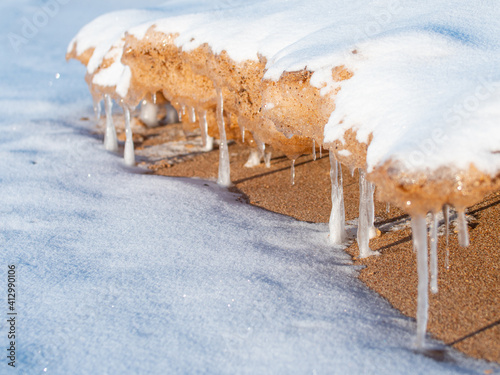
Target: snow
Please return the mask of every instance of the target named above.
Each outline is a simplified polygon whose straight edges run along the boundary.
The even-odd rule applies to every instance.
[[[415,323],[401,315],[356,279],[357,272],[340,246],[329,245],[327,226],[299,222],[240,203],[238,197],[212,182],[154,176],[138,168],[126,167],[121,156],[105,150],[100,137],[93,135],[93,124],[80,118],[92,116],[92,102],[83,79],[81,66],[74,62],[67,65],[63,58],[68,35],[73,35],[79,25],[105,11],[133,6],[134,1],[69,2],[26,44],[0,61],[0,160],[0,265],[6,269],[8,264],[18,265],[18,336],[16,340],[16,370],[8,368],[4,357],[0,363],[0,373],[95,374],[141,374],[196,373],[225,374],[262,373],[284,374],[405,373],[412,374],[482,373],[494,365],[466,358],[450,350],[451,361],[439,362],[413,351]],[[4,1],[0,6],[2,34],[20,31],[20,18],[40,11],[38,1]],[[0,343],[6,347],[6,322],[2,318]],[[2,45],[3,51],[13,51],[9,44]]]

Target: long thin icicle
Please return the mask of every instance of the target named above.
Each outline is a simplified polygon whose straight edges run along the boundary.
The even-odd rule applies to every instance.
[[[463,209],[457,211],[458,217],[458,237],[459,245],[463,247],[468,247],[469,245],[469,238],[467,220],[466,221],[465,213]]]
[[[449,206],[444,204],[443,209],[443,214],[445,222],[445,227],[446,245],[446,249],[445,266],[448,271],[450,267],[449,252]]]
[[[416,345],[418,349],[423,349],[425,342],[425,338],[428,316],[428,289],[429,285],[428,264],[427,233],[427,228],[425,216],[421,215],[412,217],[413,236],[414,246],[417,252],[418,289],[417,310],[417,326]]]
[[[272,153],[271,151],[267,151],[264,156],[264,160],[266,168],[270,168],[271,167],[271,163]]]
[[[205,148],[207,144],[208,130],[208,125],[206,117],[207,113],[205,109],[204,111],[200,112],[199,117],[199,125],[201,133],[202,143]]]
[[[131,166],[135,166],[135,156],[133,139],[133,135],[130,122],[130,111],[128,107],[124,106],[125,126],[126,138],[124,150],[124,160],[126,165]]]
[[[291,166],[291,184],[292,186],[295,185],[295,163],[296,159],[292,159]]]
[[[217,183],[222,186],[226,186],[227,187],[231,185],[230,172],[230,164],[228,146],[226,136],[225,125],[223,113],[224,109],[223,102],[222,90],[219,88],[217,88],[217,119],[219,131],[220,144],[219,145],[219,165],[218,178]]]
[[[249,158],[248,159],[244,166],[244,167],[248,168],[252,168],[260,165],[261,158],[260,153],[260,151],[256,149],[252,149],[250,152]]]
[[[113,121],[112,114],[112,107],[113,105],[111,97],[109,95],[105,95],[104,102],[105,102],[106,124],[106,128],[104,140],[104,146],[106,150],[113,151],[118,151],[118,145],[116,131]]]
[[[313,138],[312,145],[312,149],[313,159],[315,162],[317,158],[316,155],[316,143],[314,139]]]
[[[242,121],[239,117],[238,120],[238,126],[241,130],[241,135],[243,144],[245,141],[245,125],[244,121]]]
[[[438,292],[438,257],[437,252],[438,238],[437,234],[438,228],[438,224],[437,217],[433,212],[432,214],[431,226],[430,233],[430,258],[431,278],[430,282],[431,288],[431,292],[435,294]]]
[[[346,237],[345,228],[345,213],[343,191],[343,181],[341,165],[336,159],[332,151],[330,154],[330,166],[331,188],[331,193],[332,207],[329,224],[330,236],[330,242],[334,244],[339,244],[343,243]]]
[[[102,109],[101,108],[101,98],[97,98],[99,99],[94,99],[93,106],[94,111],[95,115],[95,121],[98,122],[100,121]]]
[[[263,142],[254,135],[254,139],[256,143],[259,154],[259,163],[260,165],[260,161],[265,155],[265,151],[266,147],[264,142]]]
[[[374,197],[375,185],[372,183],[367,181],[368,191],[368,200],[367,205],[368,203],[369,225],[369,238],[372,239],[376,237],[377,235],[377,231],[374,225],[375,215]]]
[[[370,230],[371,225],[370,216],[370,212],[371,208],[370,203],[370,194],[373,201],[373,190],[366,178],[364,170],[360,169],[359,172],[360,198],[359,213],[357,237],[357,241],[360,253],[360,258],[365,258],[374,255],[379,255],[379,252],[373,251],[369,248]]]
[[[143,100],[141,107],[140,118],[140,120],[144,123],[149,127],[155,127],[159,125],[158,122],[158,106],[155,104],[146,100]]]
[[[189,107],[189,120],[191,123],[195,123],[196,121],[196,111],[194,107]]]

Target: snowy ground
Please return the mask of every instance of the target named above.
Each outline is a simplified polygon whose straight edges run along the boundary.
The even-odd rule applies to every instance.
[[[327,226],[302,223],[245,205],[233,195],[211,182],[158,177],[125,167],[119,156],[104,151],[100,140],[91,135],[92,124],[78,118],[91,115],[91,100],[83,79],[84,69],[76,63],[65,64],[64,55],[67,43],[82,25],[104,11],[133,6],[134,1],[66,1],[16,52],[6,37],[11,32],[22,36],[23,18],[32,19],[48,4],[63,3],[3,0],[0,8],[2,43],[0,66],[0,266],[2,270],[1,346],[0,374],[197,374],[242,374],[481,373],[491,365],[450,352],[448,361],[440,362],[412,351],[415,323],[399,314],[356,279],[356,271],[343,251],[327,244]],[[17,266],[16,370],[7,366],[7,267],[10,263]]]

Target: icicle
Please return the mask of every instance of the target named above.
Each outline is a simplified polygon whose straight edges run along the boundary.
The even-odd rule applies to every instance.
[[[372,188],[366,179],[364,170],[359,169],[359,174],[360,196],[359,215],[358,224],[357,241],[360,253],[360,258],[365,258],[374,255],[379,255],[378,251],[372,251],[369,247],[370,231],[371,225],[370,216],[371,218],[370,196],[372,196],[373,192]]]
[[[469,245],[469,239],[467,221],[465,215],[465,213],[463,209],[457,211],[458,217],[458,237],[459,245],[463,247],[468,247]]]
[[[314,139],[313,138],[312,147],[313,160],[316,161],[316,143]]]
[[[438,292],[438,259],[437,250],[438,240],[437,233],[438,225],[437,216],[432,212],[432,217],[430,233],[430,257],[431,279],[430,283],[431,287],[431,292],[435,294]]]
[[[260,165],[261,157],[260,155],[260,151],[256,149],[252,149],[250,152],[249,158],[248,159],[244,166],[244,167],[248,168],[252,168],[257,166]]]
[[[195,108],[193,107],[189,107],[189,111],[188,116],[189,116],[189,120],[191,123],[195,123],[196,121],[196,115]]]
[[[428,289],[429,285],[428,264],[427,235],[427,229],[425,216],[416,216],[412,218],[413,236],[414,246],[417,252],[418,289],[417,310],[417,327],[416,344],[417,348],[421,349],[424,347],[426,330],[428,317]]]
[[[256,137],[254,135],[254,139],[256,143],[258,151],[259,151],[259,165],[260,163],[260,159],[262,159],[264,157],[265,153],[265,143],[260,140]]]
[[[94,100],[93,105],[93,107],[95,115],[95,121],[98,122],[100,121],[102,109],[101,108],[101,100],[100,98],[96,100]]]
[[[156,92],[152,94],[152,102],[153,104],[157,104],[157,94]]]
[[[126,138],[124,150],[124,160],[126,165],[131,166],[135,166],[135,156],[134,149],[133,136],[130,121],[130,111],[128,107],[125,106],[123,107],[125,119],[125,126]]]
[[[322,150],[322,145],[320,145],[319,148],[319,154],[320,160],[322,158],[322,154],[323,148]]]
[[[199,117],[199,125],[201,133],[202,143],[203,147],[207,150],[209,136],[208,135],[208,126],[206,117],[207,113],[205,109],[204,111],[200,112]]]
[[[389,214],[390,212],[390,203],[387,202],[386,205],[386,213]]]
[[[410,225],[411,225],[412,237],[413,239],[414,237],[414,233],[416,233],[416,228],[414,227],[415,223],[413,220],[411,220]],[[414,240],[412,243],[412,247],[413,253],[416,253],[416,243]]]
[[[226,186],[227,187],[231,185],[230,172],[230,164],[228,148],[226,137],[225,125],[224,121],[223,110],[224,112],[222,90],[219,88],[217,88],[217,119],[219,131],[220,144],[219,145],[219,170],[217,183],[222,186]]]
[[[374,225],[375,213],[374,200],[374,196],[375,186],[374,184],[367,181],[368,190],[367,199],[368,197],[367,205],[368,203],[369,225],[369,238],[372,239],[377,237],[377,231]]]
[[[267,151],[264,156],[264,160],[266,168],[270,168],[271,166],[271,159],[272,155],[271,151]]]
[[[105,100],[104,98],[105,103],[106,123],[106,128],[104,142],[105,149],[111,151],[118,151],[118,145],[116,131],[113,121],[112,114],[112,107],[113,105],[111,97],[109,95],[105,95]]]
[[[180,110],[176,113],[178,113],[178,119],[181,124],[183,121],[182,119],[185,113],[185,109],[183,105],[181,105],[178,103],[176,104],[180,106]]]
[[[295,185],[295,163],[296,159],[292,159],[291,166],[291,184],[292,186]]]
[[[214,148],[214,138],[210,136],[208,136],[207,139],[207,146],[205,148],[206,151],[212,151]]]
[[[142,102],[140,115],[139,119],[149,127],[154,127],[158,126],[159,122],[158,121],[158,107],[157,105],[152,103],[145,100]]]
[[[243,120],[239,117],[238,118],[238,126],[241,130],[241,135],[243,144],[245,141],[245,124]]]
[[[334,154],[330,152],[330,166],[331,188],[331,193],[332,207],[329,224],[330,236],[330,242],[334,244],[339,244],[343,243],[346,237],[345,228],[345,214],[343,192],[343,182],[341,165],[335,158]]]
[[[449,206],[444,204],[443,209],[443,214],[445,222],[445,226],[446,246],[446,251],[445,266],[448,271],[450,267],[449,256]]]
[[[214,141],[213,137],[209,136],[208,133],[208,125],[206,117],[207,113],[206,110],[201,112],[201,115],[199,115],[199,121],[202,139],[203,144],[205,151],[209,151],[213,150],[213,145]]]
[[[186,114],[186,107],[185,105],[181,105],[181,111],[183,118]]]

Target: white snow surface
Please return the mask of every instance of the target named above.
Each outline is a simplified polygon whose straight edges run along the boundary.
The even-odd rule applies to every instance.
[[[472,164],[478,169],[493,176],[500,172],[500,5],[497,1],[465,2],[461,0],[430,0],[417,2],[398,0],[310,0],[250,1],[190,1],[185,8],[180,1],[169,1],[157,9],[163,16],[141,24],[136,18],[126,26],[128,14],[120,25],[140,39],[152,24],[160,31],[180,34],[175,42],[185,50],[191,50],[207,42],[216,54],[224,50],[236,61],[255,60],[259,54],[268,59],[266,79],[278,80],[283,72],[307,69],[314,72],[311,83],[321,89],[324,95],[330,95],[338,83],[333,82],[331,68],[343,65],[354,73],[354,78],[340,83],[341,90],[336,100],[336,107],[325,128],[325,143],[341,139],[348,128],[357,131],[357,141],[367,142],[371,133],[374,138],[368,149],[367,164],[368,172],[388,161],[394,161],[405,172],[433,172],[442,167],[465,171]],[[102,25],[120,17],[118,12],[97,19],[76,37],[78,44],[101,46]],[[91,37],[87,31],[93,29],[99,37]],[[114,86],[112,78],[107,85]]]
[[[37,374],[344,374],[348,373],[479,374],[495,366],[448,351],[449,361],[439,362],[413,351],[415,322],[402,316],[356,278],[357,273],[341,247],[332,247],[327,241],[328,226],[303,223],[246,205],[213,182],[153,176],[138,168],[126,168],[118,155],[104,151],[101,138],[92,134],[93,125],[78,118],[92,115],[92,104],[78,63],[64,63],[65,46],[81,22],[88,21],[103,11],[132,6],[135,0],[69,2],[16,53],[8,43],[8,38],[2,38],[2,51],[10,51],[0,62],[0,159],[0,265],[5,281],[9,264],[17,265],[17,305],[16,370],[7,367],[5,355],[0,361],[0,373]],[[0,5],[1,34],[21,32],[21,17],[30,17],[41,9],[37,1],[6,1]],[[0,342],[4,352],[7,347],[6,294],[4,289]]]

